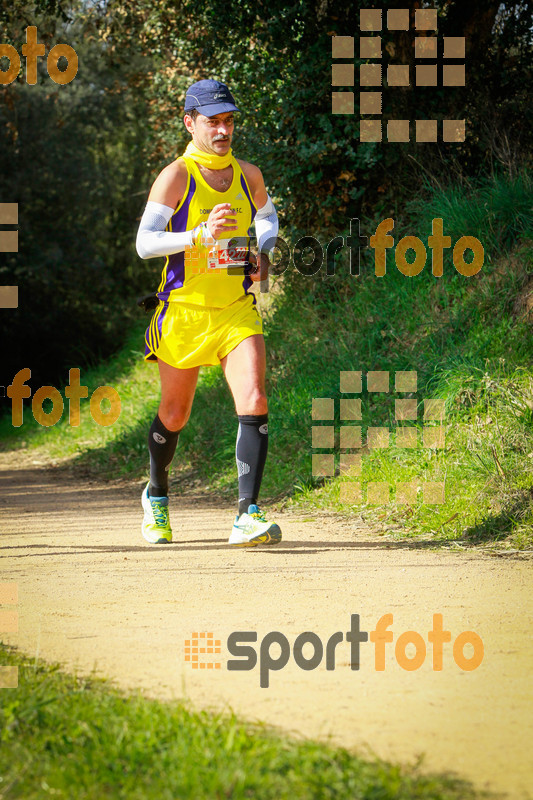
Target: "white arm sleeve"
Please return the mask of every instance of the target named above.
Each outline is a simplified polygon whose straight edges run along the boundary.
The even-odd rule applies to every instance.
[[[188,246],[192,246],[192,230],[183,232],[172,232],[164,231],[175,210],[170,207],[153,201],[148,201],[140,223],[136,241],[136,248],[139,256],[144,259],[167,255],[183,251]]]
[[[273,202],[267,194],[267,201],[265,205],[257,211],[254,219],[257,241],[258,251],[261,252],[266,243],[265,251],[273,249],[279,228],[278,219]]]

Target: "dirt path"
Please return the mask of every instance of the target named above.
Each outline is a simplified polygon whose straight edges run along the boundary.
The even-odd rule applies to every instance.
[[[411,762],[425,752],[425,769],[452,770],[480,787],[508,792],[511,798],[524,798],[533,780],[531,745],[533,738],[531,592],[532,563],[467,552],[445,552],[393,543],[372,535],[363,523],[318,516],[278,515],[285,535],[281,546],[240,550],[226,546],[234,510],[191,496],[172,504],[175,543],[166,547],[149,546],[140,536],[140,487],[66,482],[38,464],[26,463],[5,454],[0,456],[0,581],[15,581],[19,587],[19,632],[1,636],[28,653],[87,672],[94,669],[125,687],[139,687],[152,697],[173,698],[185,696],[202,707],[232,708],[241,715],[279,725],[288,731],[324,738],[351,748],[366,748],[384,758]],[[350,630],[350,614],[360,614],[361,630],[372,631],[381,616],[393,612],[394,643],[386,645],[385,671],[374,669],[374,643],[362,643],[359,671],[350,668],[350,647],[346,640],[337,645],[335,670],[325,670],[325,657],[314,671],[299,669],[292,656],[283,671],[271,671],[269,688],[260,688],[259,666],[250,671],[228,671],[227,638],[233,631],[257,631],[256,652],[268,631],[283,632],[291,646],[299,632],[314,631],[325,643],[334,632]],[[453,640],[464,630],[475,631],[484,642],[484,661],[470,673],[457,668],[450,643],[444,645],[443,671],[432,671],[432,648],[426,641],[435,613],[441,613]],[[221,642],[221,656],[199,655],[202,661],[220,660],[221,668],[193,668],[184,655],[184,643],[195,632],[212,632]],[[403,670],[394,657],[398,635],[408,630],[419,632],[427,644],[426,660],[417,671]],[[313,647],[307,644],[302,655],[310,659]],[[271,645],[272,658],[278,658],[280,647]]]

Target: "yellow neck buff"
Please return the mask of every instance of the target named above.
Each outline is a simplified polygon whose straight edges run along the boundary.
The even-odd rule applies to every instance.
[[[230,166],[232,159],[232,152],[231,147],[226,155],[211,154],[201,150],[191,141],[188,145],[183,155],[191,158],[201,165],[207,168],[220,170]]]

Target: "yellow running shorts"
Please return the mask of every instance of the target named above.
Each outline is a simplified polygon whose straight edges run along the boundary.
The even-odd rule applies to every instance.
[[[225,308],[204,307],[180,302],[160,302],[145,334],[145,360],[152,361],[160,359],[171,366],[182,369],[195,367],[216,365],[243,340],[255,334],[263,334],[262,320],[253,302],[253,295],[247,294]]]

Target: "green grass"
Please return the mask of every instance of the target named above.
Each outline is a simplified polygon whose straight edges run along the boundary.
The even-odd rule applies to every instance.
[[[533,179],[529,171],[520,172],[513,180],[501,177],[485,178],[478,181],[466,180],[459,186],[434,187],[427,197],[414,199],[408,206],[409,216],[416,217],[422,230],[431,230],[431,221],[435,218],[442,218],[445,224],[444,233],[452,236],[452,244],[463,235],[476,236],[483,244],[490,261],[503,252],[512,250],[525,238],[533,239]]]
[[[397,536],[432,538],[435,544],[459,539],[463,544],[525,549],[533,546],[533,339],[527,301],[533,282],[532,182],[524,173],[511,180],[498,177],[473,184],[431,190],[423,200],[413,201],[394,229],[395,241],[405,234],[417,235],[427,244],[433,217],[443,217],[445,233],[455,242],[462,235],[476,235],[485,247],[486,261],[481,271],[470,279],[459,274],[452,265],[451,250],[445,251],[443,278],[433,277],[429,261],[420,275],[409,279],[396,269],[393,251],[388,250],[387,275],[377,278],[368,252],[359,277],[348,274],[347,258],[338,257],[337,275],[304,277],[291,268],[277,282],[278,291],[264,314],[268,354],[268,389],[270,412],[270,450],[262,491],[263,499],[352,514],[362,512],[373,524]],[[54,428],[42,429],[31,418],[28,400],[24,426],[15,431],[5,417],[0,423],[0,439],[6,447],[37,447],[53,457],[75,456],[78,469],[103,479],[114,476],[147,477],[146,434],[159,402],[158,369],[141,361],[142,336],[148,317],[140,321],[122,352],[96,370],[81,374],[91,393],[100,383],[116,386],[122,399],[122,417],[107,430],[92,423],[87,401],[82,401],[82,426],[70,428],[67,415]],[[392,429],[390,448],[363,453],[363,504],[341,502],[342,475],[326,480],[312,476],[311,407],[314,396],[340,399],[339,372],[416,370],[418,379],[417,394],[362,393],[363,442],[369,425]],[[205,490],[233,497],[236,490],[234,456],[236,420],[231,397],[219,368],[202,371],[191,419],[181,435],[171,480],[175,493],[195,478]],[[367,482],[425,482],[446,480],[445,505],[427,505],[419,488],[415,502],[405,505],[394,501],[377,506],[366,502]],[[417,422],[419,446],[411,451],[395,447],[394,399],[416,397],[419,409]],[[443,398],[446,404],[444,449],[435,451],[421,446],[423,398]],[[361,227],[366,234],[375,230],[377,220],[366,220]],[[341,422],[336,401],[336,445]]]
[[[527,314],[527,298],[533,287],[533,186],[530,175],[522,174],[512,180],[499,178],[447,189],[437,187],[421,200],[413,201],[401,219],[391,210],[382,215],[396,217],[395,242],[403,235],[418,235],[426,245],[432,218],[441,217],[453,243],[462,235],[476,235],[484,245],[486,258],[482,271],[472,278],[461,277],[453,267],[450,249],[444,256],[444,277],[435,279],[430,270],[430,250],[425,270],[414,278],[405,278],[396,268],[392,251],[388,251],[386,276],[375,278],[368,253],[359,278],[350,277],[345,264],[342,281],[320,275],[313,281],[293,274],[270,330],[270,351],[274,353],[274,367],[287,384],[307,387],[306,417],[310,417],[311,396],[335,398],[337,407],[335,420],[316,424],[335,425],[337,448],[339,444],[339,372],[349,370],[382,370],[391,373],[390,394],[362,393],[362,422],[363,443],[368,426],[382,426],[391,429],[389,448],[363,452],[361,482],[364,501],[368,482],[417,484],[417,501],[408,504],[396,503],[394,489],[387,504],[343,502],[347,492],[337,468],[335,479],[310,478],[311,435],[306,436],[306,453],[293,439],[286,444],[294,464],[300,451],[304,460],[292,499],[299,507],[334,510],[349,514],[359,512],[375,525],[399,537],[428,536],[435,544],[459,539],[463,545],[480,543],[513,549],[533,548],[533,356],[532,313]],[[421,447],[423,398],[444,398],[446,445],[442,451]],[[418,399],[418,421],[402,423],[418,428],[418,446],[414,450],[395,447],[394,401],[403,397]],[[393,376],[396,370],[417,370],[417,395],[394,392]],[[446,479],[446,499],[443,505],[423,504],[422,483]],[[363,233],[372,233],[380,220],[362,222]],[[289,320],[291,336],[283,342]],[[273,379],[274,391],[281,382]]]
[[[389,420],[392,444],[386,449],[367,452],[362,463],[362,474],[330,480],[317,489],[309,485],[300,488],[299,504],[314,508],[335,507],[347,513],[355,509],[362,510],[365,518],[394,535],[403,537],[421,535],[435,539],[435,543],[461,539],[462,543],[506,543],[514,548],[524,549],[532,546],[533,514],[533,379],[530,371],[518,367],[508,376],[504,361],[494,365],[487,363],[484,370],[463,364],[440,374],[433,387],[432,396],[445,401],[445,447],[441,449],[422,448],[423,425],[408,422],[403,424],[416,429],[418,445],[412,449],[396,447],[395,434],[399,426],[393,418]],[[391,493],[389,505],[350,503],[346,493],[352,479],[360,481],[365,499],[369,482],[414,484],[417,498],[411,503],[396,502],[396,493]],[[425,503],[422,483],[445,480],[445,501],[444,505]],[[418,417],[424,416],[421,406]]]
[[[152,800],[245,798],[274,799],[350,798],[356,800],[472,800],[490,795],[474,791],[469,783],[446,775],[421,775],[418,764],[406,768],[379,760],[363,759],[347,751],[311,741],[285,737],[267,728],[241,721],[231,714],[225,715],[194,711],[184,704],[155,702],[137,694],[125,695],[99,679],[74,677],[61,671],[57,666],[44,666],[0,645],[1,664],[19,666],[19,688],[0,690],[0,797],[4,800],[41,800],[48,797],[82,800]]]

